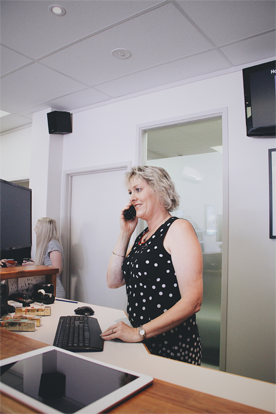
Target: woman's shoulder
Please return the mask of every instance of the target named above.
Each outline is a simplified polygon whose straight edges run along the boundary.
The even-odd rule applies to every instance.
[[[182,219],[176,219],[171,225],[166,237],[164,245],[167,251],[171,254],[172,250],[174,249],[178,250],[180,247],[183,248],[183,246],[196,246],[198,243],[198,239],[195,231],[193,226],[188,220]]]
[[[188,234],[192,233],[194,236],[196,233],[193,226],[190,221],[189,221],[185,219],[174,217],[175,219],[171,224],[170,229],[170,233],[174,236],[178,234]]]
[[[47,250],[49,252],[56,250],[61,251],[62,251],[62,247],[60,243],[59,244],[58,240],[53,239],[48,243]]]

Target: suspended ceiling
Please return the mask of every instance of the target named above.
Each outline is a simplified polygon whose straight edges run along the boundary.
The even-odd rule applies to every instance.
[[[52,2],[41,0],[1,0],[1,109],[11,114],[1,118],[1,131],[5,132],[31,124],[33,112],[48,108],[71,112],[154,90],[206,76],[210,76],[250,66],[251,62],[275,59],[275,0],[270,0],[213,0],[171,1],[149,0],[99,0],[57,1],[59,5],[66,9],[65,16],[56,16],[48,9]],[[132,55],[126,59],[116,59],[111,52],[117,48],[129,50]]]
[[[192,122],[164,127],[160,128],[152,129],[147,132],[147,159],[150,160],[159,159],[182,156],[208,153],[217,151],[222,152],[222,120],[220,116],[207,119],[199,120]]]

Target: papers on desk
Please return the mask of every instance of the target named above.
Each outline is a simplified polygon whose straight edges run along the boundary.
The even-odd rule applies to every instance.
[[[32,307],[18,308],[15,309],[15,315],[27,315],[46,316],[50,316],[51,314],[51,308],[50,306],[32,305]]]

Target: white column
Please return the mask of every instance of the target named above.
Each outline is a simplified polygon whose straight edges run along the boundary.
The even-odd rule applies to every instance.
[[[63,161],[63,135],[50,135],[48,131],[48,126],[47,113],[51,111],[51,107],[33,114],[33,119],[31,145],[30,187],[32,190],[32,215],[33,229],[39,217],[50,217],[56,220],[59,230],[60,216],[61,190],[62,165]],[[35,235],[33,232],[33,242],[32,257],[35,258]]]

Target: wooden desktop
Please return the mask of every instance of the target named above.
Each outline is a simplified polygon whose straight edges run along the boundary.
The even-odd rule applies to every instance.
[[[207,413],[246,413],[250,414],[274,412],[274,409],[261,409],[267,407],[266,403],[257,405],[254,397],[258,391],[264,400],[276,390],[274,384],[270,384],[204,368],[192,366],[187,364],[149,355],[142,343],[134,344],[128,344],[116,341],[109,341],[104,343],[104,352],[85,354],[94,359],[123,367],[124,365],[137,372],[151,373],[154,378],[153,385],[110,410],[111,413]],[[74,314],[75,307],[83,304],[70,303],[56,301],[51,307],[52,311],[51,317],[43,317],[43,325],[34,332],[15,333],[0,329],[0,358],[3,359],[52,344],[59,316],[69,314]],[[92,305],[103,331],[113,321],[124,317],[124,312],[119,310],[101,307]],[[36,411],[1,393],[1,413],[36,413]],[[210,394],[200,390],[208,390],[210,385],[213,390]],[[239,392],[241,397],[247,404],[241,403]],[[178,380],[182,384],[187,384],[187,386],[180,386]],[[248,397],[242,395],[248,393],[248,389],[250,389]],[[231,395],[231,399],[224,398]]]
[[[111,413],[194,413],[242,413],[246,414],[263,413],[267,413],[267,411],[261,410],[231,401],[206,394],[159,380],[154,379],[153,385],[116,407],[110,410]],[[1,344],[0,359],[8,358],[26,352],[47,346],[47,344],[21,336],[15,333],[2,329],[1,334]],[[1,393],[1,413],[20,413],[31,414],[37,412],[8,396]]]

